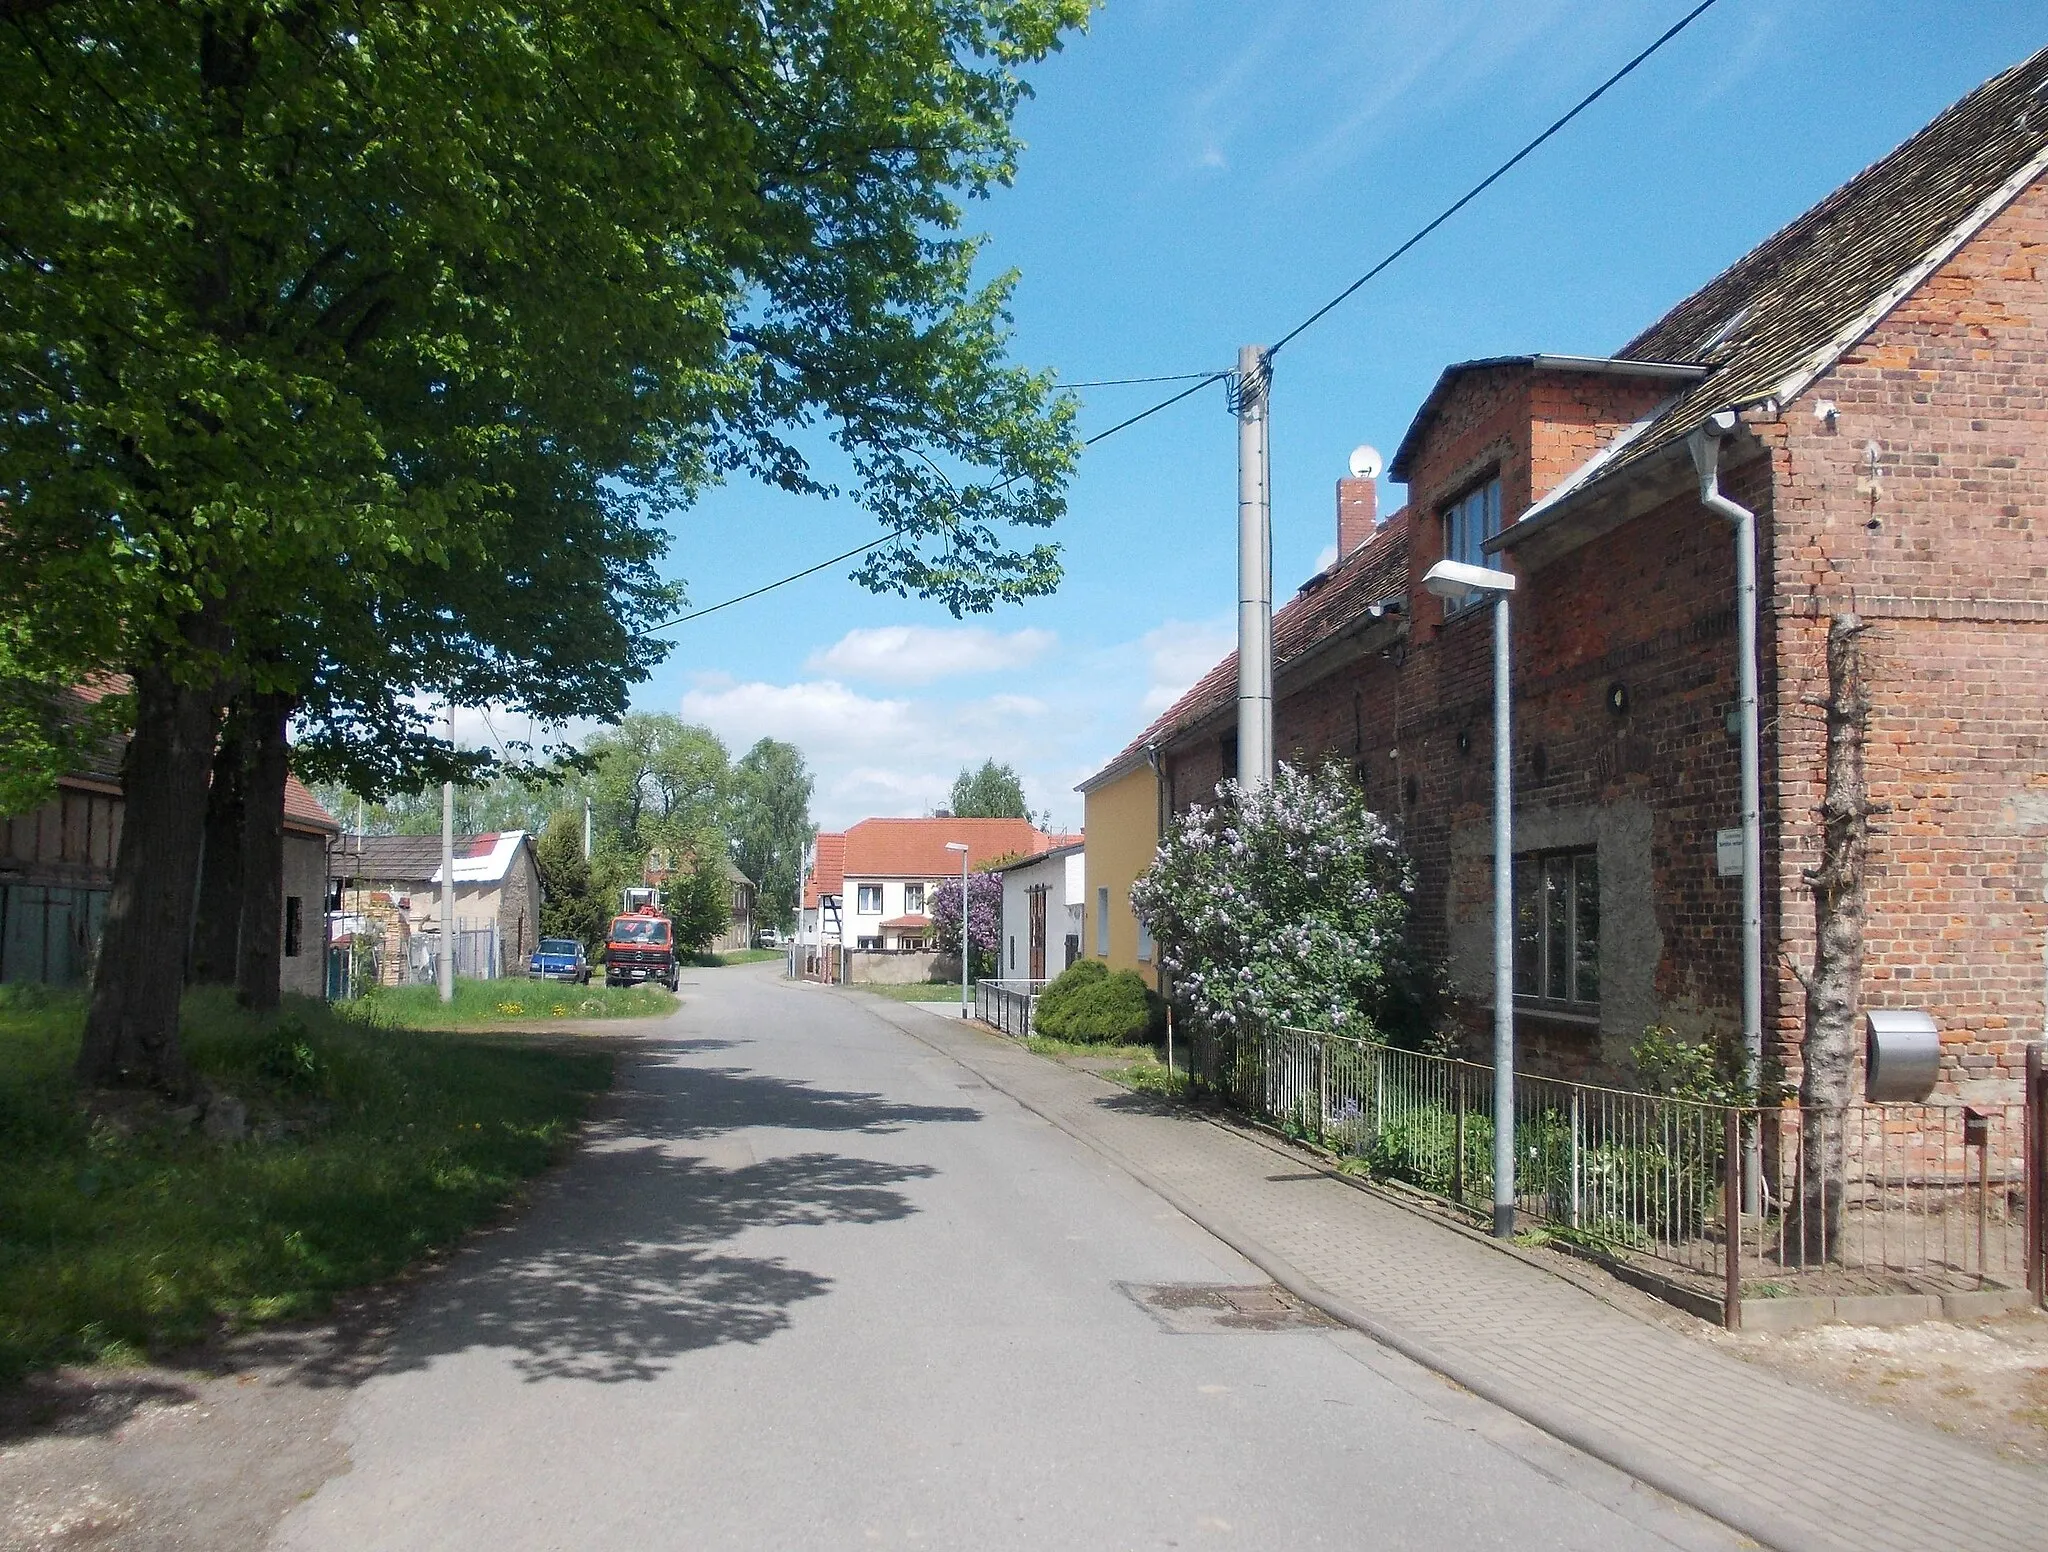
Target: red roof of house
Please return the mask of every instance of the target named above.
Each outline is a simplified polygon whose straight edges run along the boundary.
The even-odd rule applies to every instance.
[[[846,831],[842,877],[871,878],[942,879],[960,872],[961,854],[947,850],[947,841],[966,842],[969,867],[979,869],[998,857],[1031,855],[1046,849],[1055,839],[1023,819],[935,818],[867,819]]]
[[[805,879],[802,904],[805,909],[817,908],[823,895],[839,895],[843,893],[843,862],[846,845],[845,833],[824,832],[815,837],[813,869]]]
[[[296,775],[287,774],[284,802],[284,827],[315,831],[326,834],[339,834],[341,826]]]
[[[910,930],[927,928],[932,924],[932,917],[922,914],[908,914],[884,921],[881,925],[886,930]]]

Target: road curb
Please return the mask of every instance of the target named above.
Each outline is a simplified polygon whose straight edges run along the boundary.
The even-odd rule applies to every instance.
[[[972,1072],[1019,1105],[1103,1157],[1257,1267],[1288,1292],[1332,1318],[1454,1382],[1565,1443],[1778,1552],[1839,1552],[1840,1543],[1814,1540],[1801,1528],[1760,1510],[1757,1505],[1540,1397],[1504,1381],[1480,1366],[1444,1352],[1334,1295],[1264,1244],[1201,1207],[1143,1165],[1007,1086],[998,1076],[928,1038],[906,1022],[883,1014],[884,1021],[941,1055]],[[878,1012],[889,1006],[878,999],[868,1004]]]

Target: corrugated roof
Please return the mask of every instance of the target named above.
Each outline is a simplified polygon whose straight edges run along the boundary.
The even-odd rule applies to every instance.
[[[863,820],[845,831],[844,878],[944,878],[960,872],[961,854],[945,849],[948,841],[966,842],[968,867],[977,870],[999,857],[1034,854],[1063,839],[1041,831],[1024,818],[930,818],[904,819],[882,818]]]
[[[365,836],[345,835],[334,859],[338,875],[376,882],[436,884],[440,881],[440,836]],[[521,848],[531,843],[528,832],[519,830],[455,837],[455,881],[459,883],[494,883],[504,880]]]
[[[1374,608],[1405,600],[1408,575],[1408,515],[1405,507],[1387,520],[1369,541],[1311,580],[1272,617],[1275,680],[1290,664],[1373,617]],[[1083,791],[1138,763],[1149,746],[1161,745],[1235,701],[1237,690],[1237,655],[1233,650],[1104,767],[1080,785]]]
[[[1718,409],[1793,397],[1874,326],[1938,265],[2048,168],[2048,47],[1970,93],[1912,137],[1761,244],[1621,348],[1617,355],[1637,360],[1696,361],[1711,367],[1710,375],[1686,391],[1590,483],[1603,483],[1690,432]]]

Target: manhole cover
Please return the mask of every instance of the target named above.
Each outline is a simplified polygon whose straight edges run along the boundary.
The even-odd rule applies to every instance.
[[[1119,1284],[1120,1288],[1169,1332],[1180,1334],[1255,1333],[1332,1327],[1335,1323],[1273,1284],[1235,1285],[1190,1283],[1160,1284]]]

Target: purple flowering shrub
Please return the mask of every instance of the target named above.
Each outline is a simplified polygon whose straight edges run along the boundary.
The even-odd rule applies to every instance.
[[[1000,875],[974,872],[968,879],[968,926],[973,955],[971,974],[977,978],[995,966],[1000,944],[1003,893]],[[930,909],[937,949],[943,954],[956,957],[960,951],[961,887],[958,878],[941,883],[932,893]]]
[[[1288,1025],[1368,1037],[1380,1034],[1379,1016],[1397,990],[1405,967],[1405,935],[1414,885],[1413,868],[1346,771],[1336,765],[1304,773],[1282,764],[1270,792],[1243,792],[1233,780],[1221,785],[1215,807],[1192,807],[1170,827],[1147,874],[1133,885],[1133,905],[1159,945],[1162,964],[1172,973],[1175,1000],[1219,1031],[1263,1025]]]

